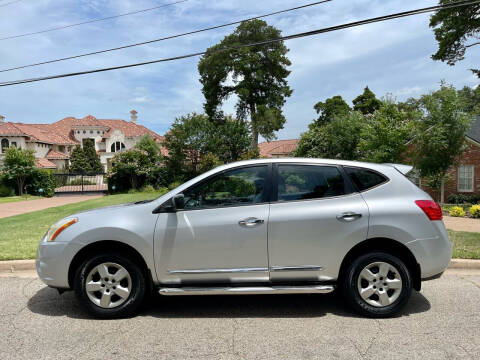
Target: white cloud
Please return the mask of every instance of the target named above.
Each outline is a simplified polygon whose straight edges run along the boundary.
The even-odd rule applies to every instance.
[[[320,100],[339,94],[350,102],[367,84],[379,97],[389,92],[401,99],[435,89],[441,79],[460,87],[465,85],[474,86],[479,81],[467,70],[480,62],[480,50],[471,48],[466,60],[453,67],[431,60],[430,56],[437,48],[432,32],[428,27],[428,15],[421,15],[287,42],[292,63],[289,84],[294,90],[284,109],[288,121],[284,130],[279,132],[279,138],[297,137],[314,117],[313,105]],[[51,122],[70,115],[84,116],[90,113],[99,117],[128,119],[132,107],[139,111],[139,121],[161,133],[167,129],[174,118],[193,111],[202,112],[204,101],[197,72],[198,57],[178,61],[115,71],[1,88],[0,112],[12,121],[33,122]],[[18,39],[1,41],[0,54],[2,61],[0,67],[4,68],[148,40],[300,5],[307,2],[298,0],[272,1],[190,0],[183,3],[144,13]],[[161,3],[156,0],[63,0],[60,7],[57,0],[37,0],[18,3],[2,8],[2,14],[8,21],[0,22],[0,37],[44,29],[156,6]],[[40,76],[150,60],[202,50],[218,42],[235,27],[230,27],[213,31],[114,52],[0,74],[0,81]],[[413,1],[354,0],[350,1],[338,0],[289,13],[270,17],[266,21],[282,30],[285,35],[399,11],[436,4],[437,0]],[[235,97],[231,97],[223,106],[225,113],[235,113]]]

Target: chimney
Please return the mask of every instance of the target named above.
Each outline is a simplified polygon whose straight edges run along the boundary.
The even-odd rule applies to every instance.
[[[5,116],[0,115],[0,123],[6,122],[5,121]]]
[[[137,111],[135,110],[131,110],[130,113],[131,114],[130,119],[131,122],[136,123],[137,121]]]

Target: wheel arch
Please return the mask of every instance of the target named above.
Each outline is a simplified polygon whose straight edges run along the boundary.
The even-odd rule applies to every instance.
[[[421,271],[420,266],[410,249],[400,242],[389,238],[372,238],[363,241],[354,246],[345,256],[341,264],[339,274],[339,278],[341,278],[345,272],[348,265],[357,257],[366,253],[374,251],[383,251],[392,255],[396,256],[406,263],[406,265],[411,272],[413,280],[413,288],[420,292],[421,286]]]
[[[68,273],[68,280],[69,286],[72,290],[74,286],[74,279],[76,271],[81,264],[90,256],[96,255],[102,253],[120,253],[129,257],[129,259],[135,262],[144,272],[148,286],[151,289],[153,285],[153,280],[151,272],[143,256],[133,247],[123,242],[112,240],[101,240],[103,241],[98,241],[88,244],[77,252],[70,263]]]

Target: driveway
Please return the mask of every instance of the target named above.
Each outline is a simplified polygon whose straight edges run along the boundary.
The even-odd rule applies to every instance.
[[[335,294],[317,295],[162,297],[135,318],[109,321],[92,319],[80,306],[71,292],[60,295],[54,290],[46,287],[36,278],[0,277],[0,359],[260,359],[423,359],[480,359],[480,272],[448,270],[441,279],[424,283],[422,293],[415,292],[405,310],[397,318],[376,320],[358,317],[345,309]]]
[[[475,232],[480,232],[480,219],[467,218],[444,216],[443,219],[446,228],[452,230],[456,231]]]
[[[50,198],[46,198],[31,200],[7,203],[0,204],[0,218],[12,216],[30,212],[41,210],[52,207],[74,203],[96,198],[103,196],[104,195],[74,195],[70,196],[57,196]]]

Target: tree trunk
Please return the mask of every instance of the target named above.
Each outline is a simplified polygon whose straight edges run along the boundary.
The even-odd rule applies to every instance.
[[[444,199],[445,187],[445,179],[443,176],[441,180],[440,195],[440,203],[443,204],[444,204],[444,200],[446,199]]]
[[[18,188],[19,196],[22,196],[23,194],[23,182],[19,177],[17,180],[17,184]]]
[[[250,104],[250,113],[252,132],[252,150],[257,150],[258,148],[258,138],[259,136],[257,128],[255,123],[253,120],[254,116],[256,112],[256,108],[254,103]]]

